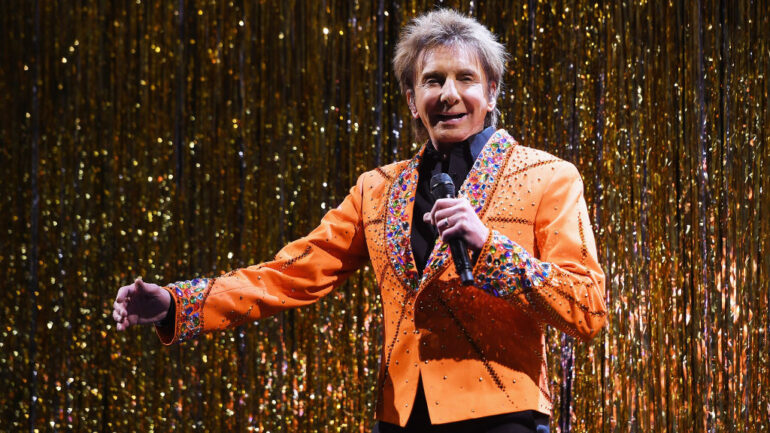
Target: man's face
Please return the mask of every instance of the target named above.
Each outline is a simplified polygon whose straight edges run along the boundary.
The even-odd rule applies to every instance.
[[[427,131],[433,144],[440,149],[445,149],[455,143],[463,141],[483,129],[485,116],[495,108],[495,102],[489,99],[489,92],[487,88],[486,77],[476,55],[472,50],[461,47],[440,46],[425,52],[422,58],[422,67],[417,73],[414,90],[407,92],[407,98],[413,117],[421,120]]]

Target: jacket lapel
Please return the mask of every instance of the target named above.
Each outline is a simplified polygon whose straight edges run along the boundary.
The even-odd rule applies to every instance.
[[[501,128],[491,137],[482,150],[461,187],[458,196],[467,198],[479,217],[483,219],[487,206],[488,201],[492,196],[499,177],[500,169],[504,166],[508,156],[508,151],[517,142]],[[438,238],[425,267],[422,278],[419,283],[419,288],[423,287],[451,261],[449,245]]]
[[[411,246],[411,226],[418,175],[418,169],[425,147],[424,144],[420,151],[407,165],[400,173],[391,187],[388,199],[385,224],[385,239],[388,250],[388,255],[393,267],[399,278],[410,290],[417,290],[419,283],[419,278]]]

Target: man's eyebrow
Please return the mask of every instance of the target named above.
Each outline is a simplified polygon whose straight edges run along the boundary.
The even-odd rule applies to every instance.
[[[429,71],[424,71],[420,76],[421,79],[428,78],[439,78],[444,76],[445,74],[438,71],[432,70],[427,70]]]
[[[434,70],[429,70],[421,73],[420,78],[438,78],[446,76],[447,73]],[[474,69],[468,68],[466,69],[462,69],[457,71],[456,75],[468,75],[476,77],[479,75],[478,71]]]
[[[457,75],[467,75],[478,76],[478,72],[474,69],[463,69],[459,71],[458,70]]]

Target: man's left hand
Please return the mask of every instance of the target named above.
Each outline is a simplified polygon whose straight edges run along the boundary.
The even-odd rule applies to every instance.
[[[444,241],[454,238],[459,238],[463,239],[468,247],[476,252],[480,251],[488,237],[489,231],[480,220],[469,202],[466,198],[443,198],[437,200],[429,213],[424,214],[423,218],[424,222],[432,224],[437,227],[439,234]]]

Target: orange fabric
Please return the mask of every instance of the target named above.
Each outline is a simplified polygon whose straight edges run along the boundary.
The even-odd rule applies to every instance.
[[[580,177],[574,166],[547,153],[520,146],[502,129],[489,140],[460,191],[473,205],[491,233],[474,267],[475,287],[461,287],[445,245],[439,238],[421,278],[415,273],[409,238],[419,153],[413,160],[395,163],[363,174],[342,203],[328,213],[314,231],[282,248],[273,261],[234,271],[224,277],[167,286],[178,305],[175,331],[157,330],[165,345],[209,331],[228,328],[316,301],[370,259],[381,291],[385,335],[376,418],[404,427],[411,411],[419,376],[422,375],[432,423],[443,423],[530,409],[550,414],[551,405],[546,374],[544,329],[547,324],[587,341],[598,333],[606,321],[603,274],[599,265]]]

